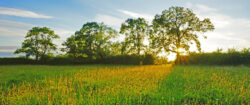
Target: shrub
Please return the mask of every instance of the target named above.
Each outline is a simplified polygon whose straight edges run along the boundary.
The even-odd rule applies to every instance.
[[[250,65],[250,49],[244,49],[240,51],[237,51],[233,49],[229,49],[228,52],[218,52],[220,51],[209,53],[190,53],[190,55],[188,56],[182,56],[181,58],[183,62],[181,63],[184,64],[197,64],[214,65]]]
[[[35,64],[35,61],[33,59],[19,58],[0,58],[0,65],[4,65],[17,64]]]
[[[73,58],[73,57],[68,56],[64,56],[58,55],[60,56],[46,56],[41,60],[37,62],[36,61],[32,59],[20,58],[0,58],[0,64],[4,65],[7,64],[37,64],[56,65],[63,65],[82,64],[115,64],[134,65],[138,65],[143,64],[145,65],[154,64],[155,60],[155,58],[151,55],[140,55],[142,56],[134,55],[125,55],[109,56],[103,59],[92,59],[84,57]]]

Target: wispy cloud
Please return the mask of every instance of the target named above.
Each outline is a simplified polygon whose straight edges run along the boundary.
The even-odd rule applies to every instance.
[[[199,18],[210,18],[215,27],[215,30],[212,32],[205,33],[205,35],[209,38],[205,40],[203,39],[201,39],[202,47],[203,50],[208,51],[213,51],[218,48],[222,48],[225,49],[234,47],[235,48],[241,48],[250,47],[250,32],[249,28],[250,24],[250,19],[241,18],[237,18],[221,13],[220,14],[220,10],[215,9],[205,5],[200,4],[192,5],[190,3],[186,3],[189,8],[192,8]]]
[[[154,15],[143,13],[138,13],[126,10],[119,9],[116,11],[118,11],[124,14],[134,18],[140,18],[138,17],[144,18],[148,21],[151,22],[153,20],[154,16]]]
[[[121,18],[116,17],[114,16],[103,14],[98,14],[96,15],[94,20],[98,22],[102,22],[115,28],[115,29],[119,29],[122,23],[123,22],[127,19],[126,18],[130,17],[135,18],[140,18],[138,17],[144,18],[149,22],[151,22],[153,20],[154,16],[154,15],[147,14],[143,13],[138,13],[130,11],[120,9],[116,10],[118,11],[120,16],[122,14],[126,15],[125,17]]]
[[[15,37],[24,37],[27,32],[27,30],[28,30],[33,27],[33,25],[20,22],[12,21],[4,20],[0,20],[0,36],[4,36]]]
[[[4,20],[0,20],[0,47],[0,52],[11,52],[15,51],[15,49],[20,47],[22,42],[28,31],[28,30],[37,25],[28,24],[20,22]],[[57,28],[51,27],[50,28],[55,31],[55,33],[59,35],[60,37],[60,39],[56,39],[54,42],[59,48],[63,47],[61,45],[70,35],[74,34],[74,31],[70,30]],[[6,40],[9,41],[8,44],[4,43],[1,43],[2,42],[6,42]],[[39,26],[42,27],[44,26]],[[4,38],[1,38],[2,37]]]
[[[0,52],[14,52],[18,47],[19,46],[13,45],[0,45]]]
[[[44,19],[54,18],[51,16],[49,16],[41,14],[36,13],[31,11],[18,9],[12,8],[10,8],[0,7],[0,14],[3,15],[18,16],[19,17],[34,18],[46,18]]]
[[[97,14],[95,18],[95,21],[99,22],[103,22],[108,25],[113,26],[116,28],[120,27],[121,24],[124,20],[113,16],[101,14]]]
[[[33,27],[36,26],[36,25],[24,23],[22,22],[13,21],[5,20],[0,20],[0,36],[4,36],[17,37],[24,37],[28,31],[29,30]],[[50,27],[48,27],[53,29],[51,30],[54,30],[56,34],[60,35],[62,37],[66,37],[74,33],[75,32],[71,30],[61,29]],[[39,27],[43,27],[45,26],[41,26]]]
[[[198,11],[209,12],[214,11],[214,12],[218,10],[214,8],[211,8],[207,6],[200,4],[196,4],[196,7],[200,10]]]
[[[61,38],[57,39],[54,41],[55,43],[58,47],[58,48],[62,48],[63,47],[62,44],[65,40],[66,42],[66,39],[75,33],[75,31],[63,29],[55,29],[57,28],[53,29],[55,32],[55,34],[59,35],[60,37]]]

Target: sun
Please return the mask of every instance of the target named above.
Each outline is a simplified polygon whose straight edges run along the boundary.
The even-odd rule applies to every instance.
[[[179,51],[180,55],[188,55],[187,51],[186,50],[182,48],[178,48],[177,51],[178,53]]]

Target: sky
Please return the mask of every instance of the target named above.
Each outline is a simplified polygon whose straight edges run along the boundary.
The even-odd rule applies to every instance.
[[[207,40],[200,37],[202,51],[209,52],[214,51],[218,48],[226,49],[231,48],[241,49],[250,47],[250,0],[0,0],[0,57],[5,57],[14,56],[13,53],[17,48],[20,48],[26,34],[32,27],[36,26],[43,27],[45,26],[50,28],[61,37],[54,42],[60,47],[62,42],[81,28],[84,23],[94,21],[99,22],[103,22],[108,25],[119,31],[120,25],[128,18],[135,18],[142,17],[148,21],[149,25],[156,14],[161,14],[162,11],[172,6],[180,6],[191,9],[200,18],[210,18],[215,27],[215,30],[211,32],[203,33],[202,34],[207,36]],[[190,50],[196,50],[193,45]]]

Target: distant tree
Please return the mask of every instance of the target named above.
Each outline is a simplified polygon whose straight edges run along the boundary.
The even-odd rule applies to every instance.
[[[148,25],[144,18],[139,18],[137,19],[128,19],[124,22],[126,23],[122,23],[120,31],[120,33],[125,35],[125,41],[121,44],[123,45],[122,52],[128,52],[128,53],[140,55],[141,53],[141,51],[143,51],[145,47],[145,45],[143,45],[143,42],[147,34],[147,29]]]
[[[123,43],[124,42],[117,42],[119,41],[112,43],[112,47],[111,45],[112,50],[110,51],[111,55],[121,55],[123,50],[122,51],[123,45],[122,47]]]
[[[86,41],[80,41],[78,40],[77,42],[75,35],[70,36],[72,37],[67,38],[65,42],[62,43],[63,46],[66,46],[66,48],[64,48],[60,49],[64,52],[67,52],[67,54],[74,57],[75,58],[76,58],[81,55],[79,55],[79,54],[81,50],[82,50],[85,45],[84,42]]]
[[[194,41],[199,51],[201,51],[200,42],[198,39],[198,33],[201,32],[205,32],[214,30],[214,27],[210,20],[211,19],[206,18],[202,20],[199,19],[190,9],[181,7],[171,7],[167,10],[164,10],[161,15],[156,15],[153,21],[153,25],[151,29],[151,35],[150,40],[152,49],[153,48],[157,48],[159,52],[162,48],[163,49],[167,52],[171,52],[176,53],[176,60],[178,64],[180,60],[180,49],[185,49],[183,50],[188,51],[191,43],[192,45]],[[203,37],[206,38],[206,36]]]
[[[24,53],[26,54],[26,57],[33,56],[35,56],[35,60],[38,61],[40,59],[44,58],[46,54],[50,52],[52,50],[56,50],[56,45],[52,42],[54,38],[55,39],[59,38],[59,36],[54,33],[54,31],[46,27],[41,28],[39,27],[33,27],[27,34],[23,43],[22,44],[22,48],[18,49],[14,52],[15,54]]]
[[[67,39],[63,44],[63,45],[67,47],[63,49],[65,51],[69,54],[71,54],[75,57],[87,57],[92,59],[92,58],[96,59],[97,58],[103,59],[110,54],[111,54],[112,50],[112,43],[111,39],[116,37],[118,35],[116,31],[110,27],[109,27],[104,24],[103,23],[99,24],[95,22],[89,22],[85,24],[84,24],[80,31],[76,31],[74,35]]]

